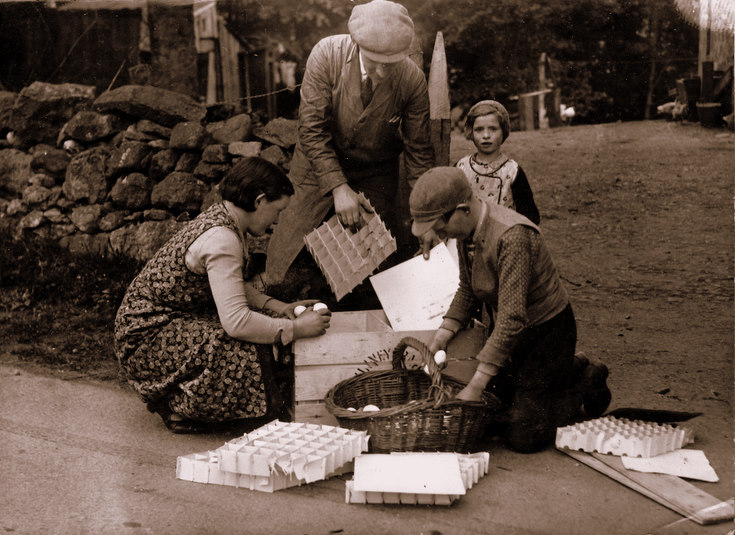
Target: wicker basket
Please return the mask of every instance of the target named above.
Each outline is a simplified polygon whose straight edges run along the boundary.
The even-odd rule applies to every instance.
[[[334,386],[325,397],[325,405],[328,411],[336,417],[342,427],[366,431],[370,436],[370,452],[383,453],[395,451],[449,451],[462,453],[478,451],[486,426],[491,422],[493,414],[499,409],[500,403],[492,394],[485,393],[483,401],[459,401],[451,398],[466,385],[452,377],[443,376],[425,344],[414,338],[406,337],[393,350],[393,370],[369,371],[343,381]],[[406,370],[404,352],[409,346],[416,349],[429,369],[430,377],[421,369]],[[377,405],[381,410],[365,413],[360,408],[369,404]]]

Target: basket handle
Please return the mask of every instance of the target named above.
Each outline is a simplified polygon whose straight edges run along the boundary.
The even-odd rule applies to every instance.
[[[434,407],[436,408],[451,397],[452,393],[450,388],[446,386],[443,381],[441,372],[426,344],[413,337],[403,337],[393,351],[392,361],[394,370],[406,369],[404,353],[407,347],[411,347],[419,352],[422,359],[423,365],[428,367],[431,383],[427,399],[432,399],[432,395],[435,402]]]

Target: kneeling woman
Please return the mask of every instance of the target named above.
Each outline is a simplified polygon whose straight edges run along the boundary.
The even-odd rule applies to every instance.
[[[260,417],[277,415],[282,409],[283,400],[274,376],[274,344],[288,344],[295,339],[323,334],[329,326],[330,314],[310,310],[295,318],[295,306],[314,304],[316,299],[287,304],[267,296],[244,279],[250,259],[246,235],[261,236],[275,223],[280,212],[287,206],[294,191],[286,175],[276,166],[261,158],[245,158],[232,167],[219,186],[223,201],[213,205],[175,234],[146,264],[130,285],[116,316],[114,333],[116,354],[124,374],[152,411],[160,414],[168,428],[175,432],[204,432],[214,428],[213,424],[235,421],[254,422]]]
[[[525,217],[503,206],[487,203],[474,196],[471,188],[462,171],[451,167],[437,167],[426,172],[417,181],[408,200],[414,221],[411,232],[420,237],[432,229],[440,239],[456,238],[458,242],[460,277],[459,287],[447,312],[429,347],[432,353],[447,346],[448,342],[469,320],[480,306],[485,306],[494,319],[492,332],[476,358],[479,362],[473,377],[456,398],[464,400],[479,400],[488,385],[506,405],[505,425],[501,432],[510,448],[523,452],[537,451],[553,443],[557,425],[565,425],[577,417],[577,411],[582,407],[588,417],[598,417],[610,403],[610,393],[606,386],[607,368],[575,357],[576,323],[566,292],[538,227]]]

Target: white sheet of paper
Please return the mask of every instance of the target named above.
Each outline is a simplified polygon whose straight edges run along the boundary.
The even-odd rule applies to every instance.
[[[691,479],[696,479],[709,482],[716,482],[720,480],[702,450],[680,449],[664,454],[647,458],[636,458],[621,456],[622,462],[625,468],[642,472],[647,472],[668,474]]]
[[[434,330],[438,329],[456,291],[459,283],[459,270],[456,258],[442,242],[431,250],[429,261],[420,255],[370,277],[371,282],[394,331],[413,330]],[[456,247],[453,243],[449,246]]]

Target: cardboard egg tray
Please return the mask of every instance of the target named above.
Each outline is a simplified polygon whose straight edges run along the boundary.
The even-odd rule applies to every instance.
[[[359,491],[354,489],[354,481],[348,480],[346,484],[345,502],[349,504],[392,504],[415,505],[450,505],[459,498],[459,495],[431,494],[405,493],[366,491]]]
[[[364,216],[364,225],[355,233],[343,227],[336,214],[304,237],[307,248],[325,276],[338,301],[345,296],[376,270],[381,263],[397,250],[396,241],[376,212]]]
[[[387,491],[375,490],[359,490],[359,486],[377,488],[369,482],[362,484],[353,480],[346,481],[345,496],[346,503],[357,504],[396,504],[419,505],[450,505],[489,472],[489,453],[483,452],[469,454],[393,452],[390,456],[400,455],[407,459],[420,460],[425,458],[427,468],[435,468],[435,474],[441,485],[446,485],[447,490],[456,490],[452,483],[459,483],[461,487],[460,492],[455,493],[433,492],[415,492],[417,486],[424,486],[426,482],[414,480],[407,474],[392,479],[398,480],[398,486],[403,486],[406,492],[396,489],[395,484],[390,485],[392,489]],[[445,460],[456,459],[456,464],[436,463],[437,455]],[[370,458],[379,462],[383,455],[364,455],[365,459]],[[450,469],[442,473],[441,466]],[[458,466],[458,471],[451,470],[453,466]],[[358,467],[356,467],[356,475],[360,476]],[[386,486],[390,484],[386,480]]]
[[[691,429],[663,424],[606,416],[600,418],[563,427],[557,429],[556,440],[556,447],[579,451],[635,457],[652,457],[679,449],[693,441],[693,433]]]
[[[270,492],[320,480],[349,471],[354,458],[367,450],[369,437],[364,431],[356,431],[334,426],[280,421],[276,420],[252,432],[226,443],[215,451],[180,456],[177,461],[177,478],[189,481],[232,486]]]
[[[480,478],[487,474],[489,470],[489,452],[478,452],[478,453],[458,455],[460,464],[460,468],[466,489],[471,489],[474,484],[478,482]]]
[[[293,474],[285,474],[275,472],[269,476],[255,476],[230,472],[223,470],[216,451],[202,452],[177,457],[177,478],[182,480],[209,484],[222,485],[268,492],[272,492],[286,488],[300,485],[304,482],[300,480]]]

